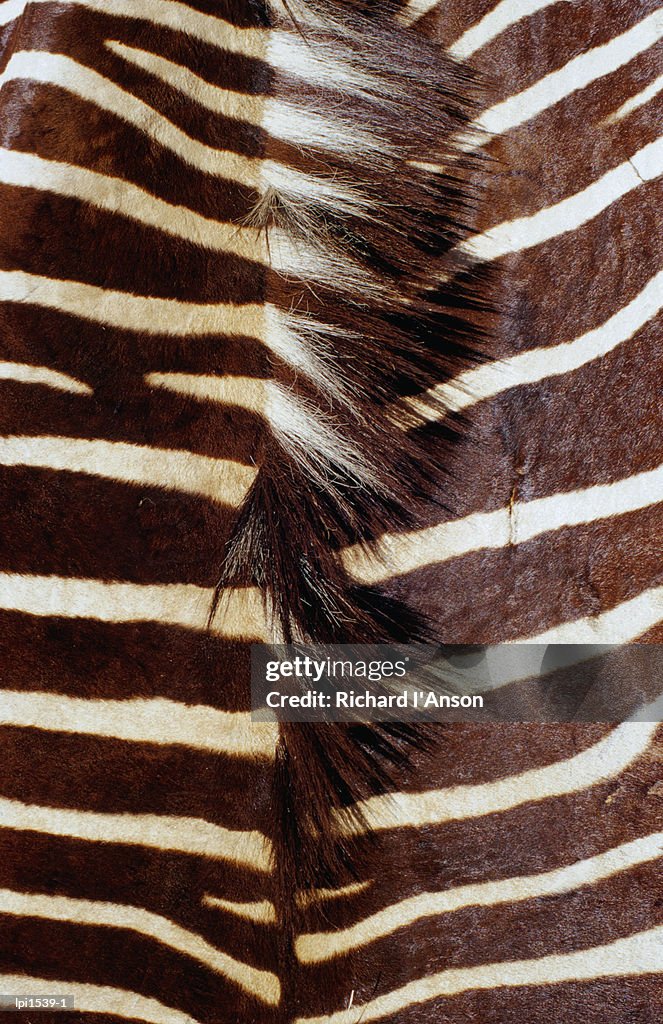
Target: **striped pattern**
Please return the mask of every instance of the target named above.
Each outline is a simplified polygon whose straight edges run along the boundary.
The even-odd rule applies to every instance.
[[[658,546],[653,539],[660,521],[660,353],[658,344],[661,304],[660,228],[655,212],[660,202],[663,146],[659,133],[657,78],[663,17],[660,3],[641,4],[627,19],[617,3],[602,11],[600,30],[595,24],[596,8],[591,2],[514,4],[506,1],[463,8],[415,2],[403,5],[405,14],[456,54],[472,52],[474,63],[500,85],[478,125],[485,130],[481,147],[506,169],[495,180],[480,231],[463,245],[472,259],[492,264],[499,273],[504,310],[495,359],[436,389],[447,408],[468,418],[470,439],[458,458],[463,477],[455,486],[452,517],[431,517],[422,530],[385,534],[379,559],[349,549],[345,562],[359,580],[391,586],[392,593],[434,603],[443,632],[453,640],[494,642],[535,637],[560,626],[594,617],[656,590],[661,581]],[[661,639],[654,608],[643,630],[630,638]],[[651,97],[616,120],[611,115],[650,87]],[[436,431],[420,424],[431,416],[413,400],[413,429]]]
[[[434,917],[470,906],[491,906],[573,891],[586,885],[593,885],[623,870],[627,870],[660,857],[663,850],[663,833],[659,832],[633,841],[594,857],[551,871],[539,874],[465,886],[436,893],[425,893],[398,902],[344,930],[300,936],[297,945],[298,955],[303,962],[323,961],[382,938],[427,917]]]
[[[589,950],[545,957],[538,959],[489,964],[478,968],[449,970],[410,983],[397,990],[362,1005],[363,1020],[378,1020],[388,1018],[441,997],[451,997],[459,993],[515,987],[537,986],[543,983],[560,984],[609,977],[616,979],[637,975],[646,976],[660,972],[660,944],[663,937],[663,928],[656,928],[616,942]],[[355,1024],[357,1010],[350,1009],[319,1017],[298,1018],[296,1024]]]
[[[359,487],[370,486],[360,452],[330,415],[293,392],[300,380],[338,388],[333,355],[316,348],[316,325],[291,301],[288,280],[356,288],[360,272],[337,254],[282,230],[261,231],[248,222],[256,201],[277,189],[294,201],[353,211],[366,200],[340,179],[302,172],[298,145],[379,162],[380,142],[365,125],[344,139],[343,102],[333,119],[270,93],[275,74],[304,90],[329,78],[329,67],[296,31],[263,29],[257,4],[175,0],[6,0],[0,6],[1,409],[0,688],[0,991],[74,994],[78,1018],[178,1024],[341,1024],[458,1021],[596,1024],[659,1020],[663,941],[656,911],[662,838],[660,732],[653,723],[551,726],[460,725],[445,731],[434,758],[420,751],[395,773],[392,792],[362,802],[363,818],[336,813],[338,836],[354,840],[356,879],[292,895],[298,935],[289,950],[277,914],[273,790],[277,730],[249,722],[248,643],[272,636],[268,611],[254,586],[228,585],[209,629],[208,615],[227,541],[268,448],[275,445],[319,482],[339,463]],[[486,73],[493,89],[467,148],[485,150],[498,168],[477,230],[452,255],[497,270],[503,315],[487,361],[435,389],[450,413],[463,412],[470,428],[446,514],[434,503],[415,529],[388,530],[377,558],[348,547],[342,559],[356,579],[411,602],[438,620],[442,637],[458,642],[619,643],[663,640],[660,553],[661,466],[659,317],[661,280],[660,4],[583,0],[402,0],[399,18]],[[427,445],[439,444],[439,414],[414,396],[405,414]],[[330,79],[345,91],[358,87],[356,69],[339,63]],[[458,269],[443,260],[434,268],[441,283]]]
[[[437,389],[447,408],[467,417],[470,439],[458,455],[451,514],[432,512],[420,529],[385,533],[378,557],[351,547],[344,556],[354,577],[434,611],[443,634],[452,642],[621,643],[663,640],[660,543],[661,523],[661,236],[660,45],[663,11],[657,1],[627,8],[615,2],[446,3],[412,0],[403,3],[403,18],[486,71],[495,88],[474,140],[500,167],[476,237],[466,245],[470,256],[496,267],[504,311],[495,358]],[[661,781],[660,729],[644,723],[619,726],[456,726],[446,731],[440,761],[422,757],[403,777],[400,792],[364,803],[364,826],[349,817],[341,827],[357,836],[368,826],[382,837],[377,852],[362,846],[362,874],[372,886],[305,925],[295,947],[301,966],[299,1024],[417,1024],[442,1020],[540,1024],[658,1019],[663,955],[660,927]],[[414,400],[412,428],[437,436],[428,411]],[[317,994],[337,985],[336,999]]]
[[[209,632],[207,622],[222,553],[235,517],[256,477],[268,426],[264,388],[275,357],[306,365],[306,357],[265,303],[265,271],[329,275],[329,267],[309,247],[239,224],[261,186],[264,31],[238,15],[235,23],[181,2],[1,4],[0,110],[4,147],[0,155],[0,286],[2,333],[0,454],[3,528],[0,593],[3,678],[0,698],[3,780],[0,786],[0,966],[6,991],[63,989],[76,996],[77,1016],[173,1023],[225,1019],[277,1020],[282,994],[274,943],[274,914],[238,913],[235,906],[270,907],[272,887],[270,781],[277,737],[274,728],[250,723],[245,686],[249,641],[269,635],[261,596],[249,587],[228,589]],[[130,63],[136,48],[179,67],[216,65],[218,88],[235,97],[234,108],[216,112]],[[197,392],[191,381],[207,380],[215,395]]]

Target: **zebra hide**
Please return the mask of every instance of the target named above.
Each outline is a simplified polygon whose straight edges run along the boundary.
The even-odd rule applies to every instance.
[[[466,156],[458,145],[477,111],[481,87],[474,73],[413,31],[397,25],[395,3],[274,1],[269,12],[271,30],[267,61],[274,70],[266,118],[273,128],[265,155],[263,193],[246,221],[266,231],[277,260],[284,247],[305,250],[316,269],[303,280],[271,269],[266,284],[266,301],[281,312],[278,324],[286,354],[268,385],[267,413],[273,434],[233,533],[217,595],[232,585],[259,585],[284,641],[360,643],[441,639],[434,626],[398,602],[351,581],[337,553],[351,542],[373,550],[378,533],[416,522],[416,509],[446,472],[459,421],[440,427],[435,448],[417,434],[406,396],[426,392],[422,403],[440,412],[433,388],[481,357],[489,308],[486,275],[469,273],[454,248],[472,229],[486,164]],[[360,727],[281,724],[273,797],[283,932],[291,934],[292,891],[351,881],[354,853],[350,842],[334,836],[333,816],[338,809],[389,788],[391,767],[406,763],[411,746],[436,748],[441,733],[405,725]]]
[[[308,281],[271,270],[266,286],[266,300],[281,313],[273,327],[286,354],[268,388],[267,405],[274,436],[263,456],[255,484],[239,516],[219,589],[231,583],[257,583],[267,595],[284,638],[354,642],[436,633],[375,594],[352,586],[336,553],[341,546],[355,541],[370,546],[380,531],[413,522],[416,503],[448,468],[448,447],[457,427],[443,429],[436,448],[420,443],[402,396],[426,390],[428,403],[437,404],[430,390],[476,358],[484,342],[479,315],[486,310],[485,291],[448,253],[471,226],[480,190],[476,162],[462,156],[453,143],[475,114],[479,88],[475,76],[411,30],[397,26],[381,3],[379,22],[370,3],[273,3],[268,62],[275,68],[267,119],[291,120],[290,130],[272,134],[264,160],[265,188],[248,220],[268,232],[272,250],[285,245],[313,255]]]

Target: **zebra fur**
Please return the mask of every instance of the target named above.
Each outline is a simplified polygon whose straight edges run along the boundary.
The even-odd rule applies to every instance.
[[[386,639],[383,622],[374,622],[330,548],[353,542],[370,545],[389,523],[413,523],[413,507],[446,468],[444,446],[433,452],[406,430],[406,411],[395,404],[400,395],[430,391],[476,359],[485,340],[475,314],[486,309],[486,289],[460,275],[450,287],[433,292],[444,256],[470,228],[480,194],[477,166],[449,143],[475,114],[479,91],[475,75],[385,16],[384,4],[377,22],[369,4],[274,4],[266,60],[275,70],[272,92],[286,110],[296,110],[303,130],[310,110],[314,127],[322,116],[331,131],[290,145],[272,140],[265,161],[267,186],[249,221],[268,234],[279,230],[295,247],[299,238],[346,267],[343,291],[270,274],[267,295],[278,312],[270,327],[288,340],[272,350],[307,353],[297,361],[302,373],[293,379],[286,367],[276,367],[277,381],[268,398],[268,418],[275,423],[275,448],[266,454],[231,544],[220,589],[232,582],[257,583],[264,591],[284,640]],[[272,181],[270,168],[276,163],[295,167],[309,194],[289,192],[288,174]],[[423,170],[415,160],[422,152],[442,170]],[[358,153],[354,131],[372,142]],[[292,403],[287,427],[284,414],[287,402]]]
[[[510,315],[494,325],[480,275],[468,281],[465,227],[455,239],[407,244],[424,271],[420,282],[378,265],[341,226],[352,222],[374,241],[390,237],[384,184],[372,223],[360,184],[380,182],[380,160],[396,168],[410,133],[375,127],[375,83],[361,70],[380,53],[356,56],[356,25],[371,40],[395,39],[383,4],[293,7],[286,8],[217,0],[9,0],[1,5],[1,237],[3,558],[0,579],[3,768],[0,791],[2,991],[74,991],[77,1012],[167,1024],[426,1022],[453,1019],[601,1024],[659,1020],[656,855],[660,849],[660,742],[654,723],[556,726],[459,725],[434,735],[260,727],[247,714],[248,645],[279,632],[277,613],[253,575],[222,589],[217,613],[205,629],[216,576],[256,478],[271,512],[288,516],[289,546],[269,522],[278,550],[277,578],[288,579],[300,532],[325,542],[332,602],[313,621],[306,605],[296,615],[327,637],[342,606],[360,636],[421,635],[473,642],[521,639],[554,643],[660,635],[656,556],[655,369],[655,230],[649,217],[658,165],[642,87],[656,56],[606,82],[616,52],[598,49],[617,30],[618,53],[643,45],[642,5],[528,3],[444,4],[413,0],[398,12],[427,18],[406,36],[426,55],[486,48],[479,61],[503,93],[525,88],[580,50],[597,81],[487,148],[501,159],[491,166],[460,161],[471,188],[468,221],[485,264],[498,260]],[[317,494],[329,478],[351,524],[351,547],[325,536],[316,509],[300,524],[298,479]],[[435,323],[441,301],[452,303],[451,332],[463,349],[433,373],[428,335],[413,349],[410,328],[420,309]],[[391,327],[404,365],[383,366],[377,329],[392,298],[384,278],[416,300]],[[415,475],[407,462],[395,476],[394,440],[436,455]],[[447,185],[452,160],[439,172],[421,145],[413,163],[417,179]],[[388,524],[358,533],[359,500],[371,487],[369,521]],[[474,226],[473,191],[485,175],[491,195]],[[351,55],[342,65],[312,58],[314,46]],[[538,87],[506,111],[531,118]],[[637,92],[635,108],[610,129],[607,118]],[[448,408],[466,409],[478,431],[446,416]],[[405,489],[428,500],[402,512]],[[477,369],[470,348],[492,358]]]
[[[294,380],[276,367],[277,383],[270,385],[266,408],[274,439],[240,514],[219,585],[219,596],[229,585],[259,585],[284,641],[343,642],[440,641],[435,626],[373,590],[353,584],[338,556],[338,547],[352,543],[369,548],[390,523],[413,524],[416,507],[448,468],[444,443],[434,450],[408,430],[407,407],[396,400],[411,393],[427,393],[476,360],[485,341],[475,313],[487,311],[486,282],[463,275],[459,264],[452,284],[440,289],[437,282],[445,257],[472,226],[480,196],[482,162],[466,158],[451,140],[467,129],[477,109],[481,89],[475,75],[388,17],[382,3],[379,22],[370,3],[274,3],[266,60],[276,70],[271,90],[284,109],[295,110],[304,129],[309,110],[315,127],[321,117],[329,128],[325,136],[277,144],[266,154],[265,191],[248,222],[331,254],[329,259],[347,267],[343,290],[269,276],[267,298],[285,315],[291,350],[307,351],[310,369]],[[353,847],[334,836],[333,812],[389,785],[393,764],[404,765],[411,745],[431,743],[425,729],[401,726],[362,728],[282,724],[274,797],[280,841],[275,848],[285,934],[293,932],[292,879],[299,891],[342,883],[352,877]],[[293,193],[288,174],[275,181],[270,172],[274,164],[296,166],[305,191]],[[422,152],[436,169],[419,166]],[[358,150],[356,135],[370,143]]]

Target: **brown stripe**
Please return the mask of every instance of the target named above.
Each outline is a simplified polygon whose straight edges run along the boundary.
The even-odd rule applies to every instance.
[[[192,583],[205,587],[215,586],[236,512],[193,497],[152,487],[127,485],[79,474],[16,467],[0,469],[0,502],[4,503],[3,534],[0,538],[0,571],[93,578],[141,583]]]
[[[0,381],[2,400],[0,408],[0,436],[84,438],[121,442],[163,450],[187,451],[221,459],[230,459],[245,466],[254,464],[264,424],[262,418],[245,409],[210,402],[206,403],[176,392],[137,383],[131,391],[127,390],[119,407],[109,395],[74,395],[18,382]]]
[[[577,230],[563,235],[523,253],[506,257],[501,262],[505,307],[496,357],[514,354],[520,350],[570,341],[599,326],[635,298],[659,269],[657,254],[661,230],[655,219],[655,211],[661,190],[660,183],[652,182],[640,187],[608,208],[595,219]],[[597,246],[601,249],[601,259],[593,269],[592,284],[579,298],[577,291],[578,278],[595,257]],[[636,237],[639,259],[629,260],[628,255]]]
[[[242,1015],[250,1008],[260,1008],[261,1021],[275,1021],[275,1011],[252,999],[227,980],[194,960],[125,929],[81,926],[35,919],[5,918],[0,940],[0,956],[6,962],[10,955],[14,963],[29,965],[32,974],[75,982],[105,985],[138,993],[190,1014],[198,1021],[211,1019],[216,1007],[223,1005]],[[86,955],[81,958],[80,949],[85,949]]]
[[[531,445],[515,463],[514,483],[518,500],[523,497],[530,500],[557,492],[611,483],[657,467],[663,460],[663,447],[660,443],[660,414],[656,407],[657,391],[655,376],[643,372],[644,368],[656,364],[660,339],[660,327],[655,321],[648,324],[632,338],[607,355],[560,379],[545,381],[509,396],[509,419],[514,433],[522,437],[526,423],[532,432]],[[516,478],[526,469],[526,479],[521,486]]]
[[[657,880],[660,876],[660,863],[622,873],[610,880],[563,894],[495,908],[467,908],[454,913],[420,920],[393,934],[361,948],[365,969],[376,976],[383,965],[389,963],[389,987],[397,988],[422,975],[422,962],[427,965],[427,973],[454,967],[470,967],[503,960],[523,960],[592,947],[600,935],[601,945],[645,930],[658,922],[655,893]],[[303,970],[301,984],[305,991],[314,991],[337,974],[340,964],[320,964]],[[350,950],[341,960],[343,967],[350,970],[357,953]],[[458,943],[458,935],[481,937],[479,941]],[[607,907],[619,907],[619,913],[609,913]]]
[[[2,269],[18,269],[44,276],[77,281],[129,293],[203,303],[222,302],[240,304],[260,292],[263,267],[222,252],[214,252],[118,215],[107,213],[77,200],[60,197],[45,190],[0,186],[0,214],[5,224],[16,223],[21,229],[3,233],[1,263]],[[32,241],[36,235],[49,241],[36,247]]]
[[[380,1019],[380,1024],[437,1024],[441,1017],[462,1021],[475,1019],[484,1024],[503,1024],[526,1021],[530,1024],[547,1024],[553,1018],[569,1024],[605,1024],[607,1007],[614,1021],[625,1022],[639,1018],[644,1022],[656,1021],[660,1014],[660,978],[655,975],[639,978],[623,978],[515,988],[499,988],[488,991],[472,991],[465,994],[413,1005]],[[389,990],[388,985],[383,979],[376,990],[375,982],[368,984],[360,967],[349,978],[346,974],[343,984],[354,988],[357,1014],[361,1013],[361,1004]]]
[[[585,526],[557,530],[526,543],[491,551],[480,551],[414,572],[387,585],[389,592],[402,599],[421,600],[425,594],[426,607],[456,643],[495,643],[532,636],[562,622],[597,614],[634,597],[658,582],[660,570],[660,550],[656,540],[661,516],[661,505]],[[495,617],[495,602],[499,603],[500,617]]]
[[[462,4],[455,2],[444,5],[437,3],[428,14],[416,21],[416,30],[436,40],[445,50],[453,43],[470,27],[475,24],[490,10],[496,5],[497,0],[467,0]]]
[[[270,829],[270,816],[266,811],[260,791],[271,770],[264,764],[175,748],[159,747],[90,736],[68,735],[5,726],[0,737],[1,756],[6,769],[0,782],[0,795],[23,802],[111,813],[144,813],[199,817],[235,830],[264,831]]]
[[[168,202],[185,206],[213,219],[232,222],[248,214],[256,197],[246,187],[220,178],[213,178],[187,164],[118,117],[105,112],[61,89],[43,84],[11,81],[3,89],[3,103],[0,112],[0,133],[11,132],[12,148],[26,152],[34,152],[45,158],[67,162],[131,181]],[[44,133],[41,129],[44,123],[72,126],[69,130]],[[96,139],[94,149],[88,145],[91,137]],[[127,152],[132,154],[131,160],[127,160]]]
[[[71,696],[91,696],[90,681],[94,680],[93,693],[108,699],[120,699],[133,696],[164,697],[189,703],[199,703],[231,711],[248,709],[250,696],[246,684],[249,674],[249,645],[240,641],[223,640],[213,636],[154,623],[114,624],[84,620],[37,617],[19,613],[0,612],[0,661],[3,666],[3,687],[21,690],[34,690],[36,685],[48,691],[65,693]]]

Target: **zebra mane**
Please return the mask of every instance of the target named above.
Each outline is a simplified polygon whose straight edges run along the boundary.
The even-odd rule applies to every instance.
[[[249,220],[266,231],[274,264],[298,263],[305,267],[297,277],[272,268],[267,281],[267,330],[272,351],[281,354],[265,393],[272,439],[233,536],[219,590],[230,582],[256,583],[263,589],[283,640],[368,642],[396,637],[413,639],[423,628],[377,595],[353,586],[337,553],[346,544],[374,545],[381,532],[414,522],[415,506],[440,483],[455,426],[445,428],[435,446],[413,429],[404,395],[419,394],[423,405],[437,405],[432,389],[478,358],[482,339],[476,316],[484,307],[481,291],[452,254],[453,247],[469,230],[477,200],[476,161],[461,155],[451,140],[467,129],[475,111],[479,88],[475,75],[410,29],[400,27],[381,3],[379,20],[372,15],[372,2],[273,0],[268,62],[275,71],[271,88],[277,102],[266,105],[268,126],[280,120],[282,131],[272,134],[264,157],[263,190]],[[451,283],[441,285],[443,264]]]
[[[270,271],[266,288],[273,351],[283,353],[266,388],[271,437],[255,483],[239,516],[218,590],[230,584],[259,585],[283,641],[357,643],[437,639],[435,628],[415,611],[377,591],[356,585],[343,567],[339,549],[351,543],[374,549],[381,531],[414,523],[417,506],[440,485],[458,423],[438,428],[436,443],[412,427],[405,396],[416,394],[433,409],[437,401],[431,390],[478,359],[482,343],[480,320],[486,306],[481,285],[454,256],[454,245],[467,234],[475,216],[481,168],[451,141],[466,132],[475,112],[481,87],[472,71],[446,57],[435,45],[396,21],[397,5],[346,0],[272,0],[267,61],[274,73],[265,116],[270,140],[264,159],[263,191],[249,221],[267,231],[274,264],[284,265],[283,252],[299,254],[300,275]],[[353,855],[331,841],[333,809],[387,786],[392,765],[405,761],[411,742],[421,743],[421,734],[405,727],[283,726],[277,763],[276,804],[285,847],[277,859],[285,887],[324,884],[348,870]]]

